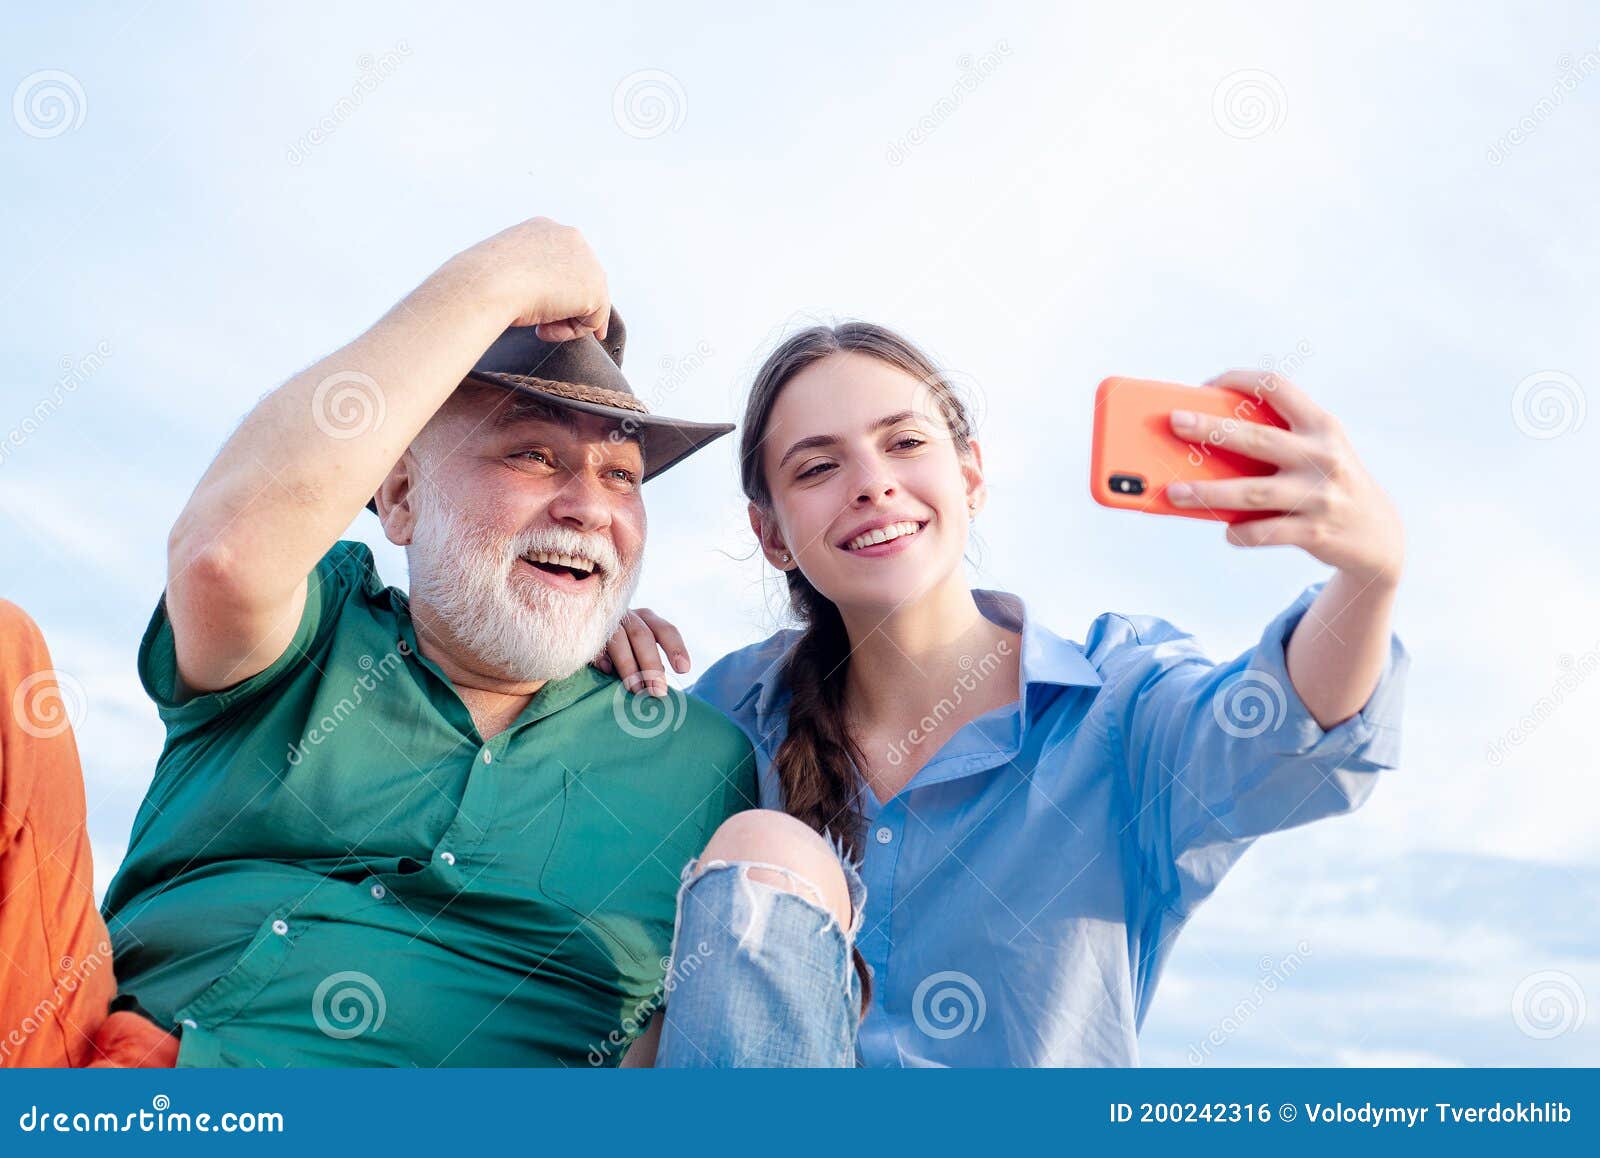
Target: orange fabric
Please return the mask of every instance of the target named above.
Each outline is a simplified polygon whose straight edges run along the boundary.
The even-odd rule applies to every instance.
[[[134,1011],[113,1012],[101,1025],[94,1038],[95,1059],[88,1063],[93,1068],[169,1068],[176,1064],[179,1048],[179,1039]]]
[[[177,1040],[137,1014],[120,1013],[108,1019],[108,1005],[116,990],[109,936],[95,902],[82,770],[66,710],[81,689],[70,676],[56,674],[39,627],[16,605],[0,599],[0,1066],[172,1065]]]

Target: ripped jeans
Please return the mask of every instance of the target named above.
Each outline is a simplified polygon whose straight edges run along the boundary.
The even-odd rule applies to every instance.
[[[861,989],[850,950],[862,919],[866,891],[855,868],[841,858],[852,905],[852,928],[843,930],[808,880],[781,866],[749,861],[693,861],[683,870],[663,1027],[655,1065],[676,1068],[778,1067],[851,1067],[856,1065],[856,1037]],[[771,870],[792,880],[800,892],[790,892],[748,876],[750,867]]]

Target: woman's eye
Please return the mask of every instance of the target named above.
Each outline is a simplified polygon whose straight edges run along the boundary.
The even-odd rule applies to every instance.
[[[822,472],[833,468],[833,464],[824,462],[815,465],[799,473],[796,478],[803,480],[818,475]]]
[[[924,444],[925,440],[914,436],[907,435],[896,441],[894,445],[894,449],[913,449]]]

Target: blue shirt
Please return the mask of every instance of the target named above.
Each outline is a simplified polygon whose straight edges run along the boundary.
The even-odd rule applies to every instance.
[[[1020,599],[1002,592],[974,591],[981,613],[1021,636],[1021,700],[976,718],[954,733],[896,797],[881,805],[863,789],[865,914],[857,943],[875,975],[876,994],[857,1041],[861,1064],[876,1066],[1130,1065],[1138,1062],[1137,1037],[1177,931],[1257,836],[1354,809],[1370,794],[1378,770],[1397,766],[1407,652],[1396,636],[1379,683],[1361,712],[1328,731],[1320,727],[1297,695],[1287,670],[1284,645],[1319,590],[1318,583],[1272,621],[1255,647],[1225,664],[1209,661],[1193,637],[1158,617],[1101,614],[1080,646],[1028,618]],[[781,668],[798,632],[790,629],[721,659],[691,689],[724,710],[749,735],[757,754],[762,805],[783,807],[772,759],[786,732],[788,699]],[[929,730],[1006,657],[986,655],[930,714]]]

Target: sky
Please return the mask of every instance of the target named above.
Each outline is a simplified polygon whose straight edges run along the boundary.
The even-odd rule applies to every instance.
[[[1112,373],[1194,383],[1230,366],[1280,367],[1340,421],[1407,521],[1408,559],[1395,625],[1412,656],[1402,761],[1358,814],[1263,839],[1181,936],[1141,1040],[1147,1064],[1573,1064],[1600,1059],[1600,742],[1600,615],[1592,472],[1600,442],[1600,298],[1600,240],[1593,191],[1600,183],[1600,10],[1574,3],[1462,12],[1449,4],[1211,5],[620,6],[279,4],[252,8],[154,3],[31,7],[9,14],[0,77],[13,102],[0,130],[0,591],[35,616],[73,687],[99,887],[113,874],[161,745],[161,727],[134,674],[134,651],[163,585],[165,535],[211,456],[259,396],[358,333],[453,252],[533,214],[577,225],[598,252],[629,333],[626,370],[652,407],[689,418],[735,420],[755,367],[783,334],[812,321],[861,317],[901,329],[957,375],[975,401],[991,493],[973,554],[973,585],[1014,590],[1057,633],[1077,640],[1101,611],[1160,615],[1194,633],[1219,660],[1248,649],[1277,612],[1328,570],[1302,553],[1231,548],[1216,525],[1100,509],[1086,488],[1094,386]],[[698,668],[780,626],[779,588],[753,552],[728,438],[649,485],[650,543],[639,601],[680,624]],[[363,514],[348,535],[372,543],[387,581],[404,586],[404,558]]]

